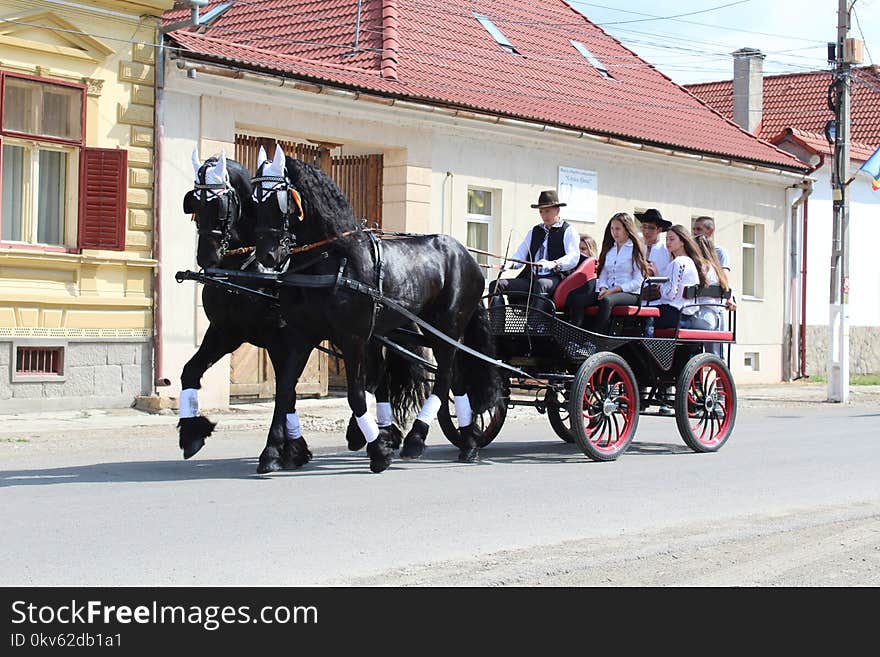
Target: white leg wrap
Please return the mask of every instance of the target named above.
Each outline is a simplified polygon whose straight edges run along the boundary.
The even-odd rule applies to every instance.
[[[198,390],[196,389],[185,389],[181,391],[179,399],[179,419],[197,417],[199,414]]]
[[[387,402],[376,402],[376,414],[377,422],[380,427],[385,427],[393,423],[391,404]]]
[[[379,435],[379,428],[374,418],[368,412],[359,417],[356,417],[356,421],[367,442],[370,443],[374,441]]]
[[[441,404],[441,399],[432,393],[425,402],[417,417],[417,419],[429,425],[435,420]]]
[[[295,410],[293,413],[288,413],[286,417],[286,429],[288,438],[293,439],[297,439],[302,437],[302,433],[298,414]]]
[[[459,428],[469,426],[473,420],[473,415],[467,394],[460,396],[454,396],[455,407]]]

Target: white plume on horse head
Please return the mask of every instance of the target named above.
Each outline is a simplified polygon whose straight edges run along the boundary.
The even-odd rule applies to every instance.
[[[264,163],[268,161],[268,156],[262,144],[259,148],[257,160],[257,169]]]
[[[229,181],[229,177],[226,165],[226,160],[225,151],[221,150],[221,152],[217,159],[216,163],[211,166],[207,167],[205,174],[205,184],[212,185],[226,185]],[[223,193],[219,190],[215,190],[216,193]]]

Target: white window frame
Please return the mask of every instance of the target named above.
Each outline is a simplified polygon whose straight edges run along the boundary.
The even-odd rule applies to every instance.
[[[763,225],[755,223],[743,222],[742,226],[743,232],[741,245],[743,269],[741,278],[743,286],[743,297],[751,299],[759,299],[763,298],[763,287],[762,282],[763,270],[762,266],[763,256]],[[754,268],[752,272],[754,289],[748,292],[745,287],[746,275],[746,260],[745,253],[747,249],[752,250],[753,254],[753,266]],[[754,242],[746,242],[744,233],[747,226],[754,228]]]
[[[7,243],[70,248],[75,247],[77,235],[79,172],[79,147],[70,146],[65,144],[13,137],[3,137],[2,147],[11,146],[24,148],[24,162],[21,240],[2,240]],[[65,176],[65,199],[63,205],[63,212],[60,244],[44,243],[38,241],[39,229],[38,221],[39,211],[39,188],[36,183],[39,178],[39,155],[40,151],[52,151],[65,153],[67,157]],[[9,218],[4,216],[0,219],[5,225]]]
[[[487,248],[484,250],[491,250],[493,242],[493,218],[495,214],[497,190],[481,186],[469,185],[467,188],[467,192],[465,201],[466,205],[465,226],[465,242],[468,247],[481,248],[475,245],[467,244],[467,228],[470,223],[484,224],[488,226],[487,235]],[[490,205],[489,214],[478,214],[467,211],[469,197],[471,191],[475,191],[486,192],[490,194]],[[480,254],[474,253],[474,257],[482,264],[488,264],[488,257]],[[488,277],[488,269],[483,268],[483,274]]]

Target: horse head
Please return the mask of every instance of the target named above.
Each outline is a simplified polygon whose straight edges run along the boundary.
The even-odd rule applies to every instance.
[[[195,177],[194,188],[184,196],[183,208],[185,213],[192,214],[197,226],[198,237],[197,264],[203,268],[217,266],[230,249],[253,246],[253,235],[247,224],[253,213],[251,201],[250,174],[239,162],[226,158],[223,152],[217,157],[208,158],[204,163],[200,162],[195,149],[192,154],[192,161]]]
[[[280,145],[276,145],[274,158],[270,161],[262,145],[259,150],[257,171],[252,179],[253,197],[256,220],[256,255],[258,263],[267,268],[275,269],[281,266],[290,256],[292,247],[296,244],[296,236],[293,232],[292,222],[303,218],[302,206],[297,193],[288,175],[285,156]]]

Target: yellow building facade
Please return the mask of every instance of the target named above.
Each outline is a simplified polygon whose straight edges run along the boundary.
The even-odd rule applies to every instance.
[[[0,410],[31,410],[130,405],[136,396],[153,392],[153,291],[157,265],[153,250],[156,45],[159,41],[159,16],[173,5],[173,0],[5,0],[0,8],[0,268]]]

